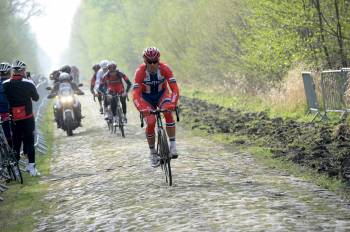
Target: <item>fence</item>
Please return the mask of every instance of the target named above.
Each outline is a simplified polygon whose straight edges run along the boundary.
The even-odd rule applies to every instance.
[[[48,86],[48,82],[47,79],[45,79],[38,84],[37,85],[37,90],[39,94],[40,98],[38,102],[33,103],[33,108],[36,116],[35,120],[36,124],[35,142],[35,146],[38,151],[43,154],[46,154],[48,150],[45,139],[41,130],[40,129],[40,125],[42,125],[44,119],[46,106],[47,106],[48,100],[46,97],[48,94],[46,88]]]
[[[317,112],[313,120],[318,116],[321,116],[322,119],[328,119],[327,113],[331,112],[342,113],[340,118],[344,119],[350,110],[347,95],[348,92],[350,68],[345,68],[340,70],[329,70],[321,72],[320,76],[314,75],[309,72],[303,72],[302,75],[304,84],[305,94],[307,99],[308,107],[310,112]],[[320,88],[315,88],[315,84],[316,85],[320,86]],[[322,102],[322,107],[320,107],[319,102]],[[322,109],[323,113],[320,113]]]

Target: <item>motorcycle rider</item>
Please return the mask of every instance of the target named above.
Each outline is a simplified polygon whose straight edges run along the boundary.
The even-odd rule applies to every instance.
[[[11,68],[12,68],[10,64],[6,62],[4,62],[0,64],[0,115],[2,123],[2,127],[6,137],[8,143],[12,148],[12,140],[11,127],[9,115],[9,103],[6,96],[4,90],[3,85],[2,83],[11,77]]]
[[[79,95],[84,95],[84,92],[78,88],[78,86],[73,82],[71,77],[68,73],[64,72],[62,72],[59,77],[58,82],[56,82],[51,92],[48,96],[49,99],[54,97],[58,95],[59,89],[61,83],[69,83],[74,92]],[[54,106],[54,112],[55,120],[57,123],[57,128],[61,128],[62,127],[63,115],[62,108],[59,102],[57,100]],[[82,117],[81,110],[81,105],[79,101],[78,104],[74,109],[74,112],[77,117],[78,122],[80,127],[81,125],[82,127],[81,122]]]
[[[71,74],[72,69],[71,68],[69,65],[65,65],[60,68],[61,69],[55,70],[51,73],[49,77],[51,78],[49,79],[54,81],[53,85],[54,84],[55,84],[59,82],[59,77],[62,72],[64,72],[70,74]],[[73,77],[72,78],[73,80]]]
[[[50,80],[53,80],[54,85],[55,83],[59,82],[59,78],[60,72],[59,70],[56,70],[52,72],[49,77]]]
[[[78,67],[74,65],[70,67],[71,69],[70,75],[71,73],[73,80],[74,84],[75,82],[78,86],[80,82],[79,75],[80,77],[80,72],[78,68],[76,68]]]
[[[120,100],[122,105],[123,117],[124,122],[126,123],[127,121],[126,115],[127,111],[126,100],[128,93],[132,85],[132,84],[128,77],[122,72],[118,69],[116,63],[112,61],[108,65],[108,71],[101,81],[101,85],[105,85],[104,89],[106,89],[108,93],[121,95]],[[107,105],[111,104],[112,111],[114,119],[114,127],[116,124],[116,119],[115,121],[116,111],[116,106],[115,101],[113,101],[109,102],[107,99],[105,102],[105,107],[107,107]],[[125,82],[126,86],[127,86],[126,90],[125,90],[123,82]]]
[[[26,65],[22,61],[16,60],[12,65],[13,74],[11,78],[3,82],[4,91],[8,99],[12,116],[12,122],[11,127],[13,134],[13,147],[16,153],[16,156],[19,161],[20,157],[20,150],[22,142],[27,154],[29,162],[27,168],[31,176],[35,176],[39,174],[36,168],[35,159],[34,137],[35,123],[32,107],[32,100],[37,101],[39,100],[39,95],[34,84],[25,78],[26,72]]]

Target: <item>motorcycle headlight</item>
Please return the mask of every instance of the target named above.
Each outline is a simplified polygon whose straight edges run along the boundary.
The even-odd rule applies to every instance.
[[[70,103],[74,101],[72,100],[74,100],[72,96],[62,96],[64,97],[60,97],[62,98],[60,99],[62,103]]]

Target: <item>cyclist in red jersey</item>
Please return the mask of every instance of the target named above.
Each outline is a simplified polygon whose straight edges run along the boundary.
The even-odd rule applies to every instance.
[[[143,53],[144,64],[141,64],[136,71],[135,76],[133,92],[133,101],[137,109],[142,113],[147,125],[146,130],[146,134],[150,150],[150,159],[152,167],[157,167],[159,164],[159,160],[156,154],[155,143],[155,129],[156,119],[155,115],[150,114],[150,111],[158,107],[169,111],[163,113],[166,121],[166,130],[169,138],[170,146],[170,154],[175,160],[178,156],[176,149],[176,133],[175,122],[171,111],[175,111],[179,96],[179,89],[175,79],[171,70],[167,64],[159,61],[160,53],[158,49],[154,47],[150,47],[145,49]],[[170,86],[171,94],[169,88]]]
[[[122,72],[118,69],[117,70],[117,66],[115,62],[110,62],[108,65],[108,71],[104,76],[101,82],[102,85],[105,85],[107,92],[108,93],[121,95],[120,100],[122,105],[122,109],[124,118],[123,119],[126,124],[127,120],[126,115],[127,112],[126,99],[129,91],[132,85],[132,84],[128,77]],[[112,112],[114,117],[116,116],[115,107],[114,108],[112,104]],[[105,101],[105,109],[109,103],[109,102]],[[125,82],[126,86],[126,90],[125,90],[123,81]],[[113,103],[112,101],[111,104]]]

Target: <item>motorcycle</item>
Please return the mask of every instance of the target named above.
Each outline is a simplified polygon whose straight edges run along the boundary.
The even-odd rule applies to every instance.
[[[76,92],[72,89],[71,83],[60,83],[58,91],[56,97],[56,101],[54,105],[54,112],[56,120],[58,127],[67,132],[67,136],[72,136],[74,131],[80,124],[81,116],[81,112],[76,112],[80,110],[80,103],[76,95],[82,95],[82,93]],[[47,90],[52,90],[52,88],[48,86]],[[83,86],[80,83],[79,86]]]

